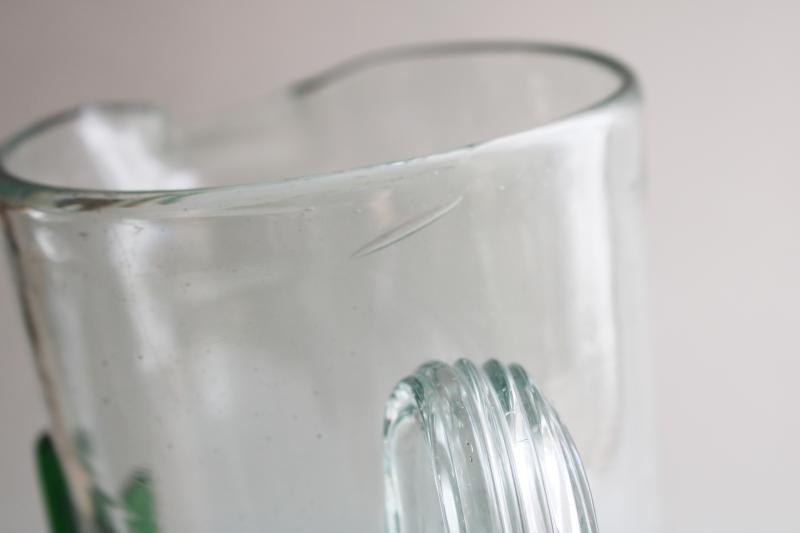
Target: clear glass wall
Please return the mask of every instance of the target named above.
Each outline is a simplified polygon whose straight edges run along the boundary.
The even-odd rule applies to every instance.
[[[601,532],[653,532],[655,519],[647,351],[642,338],[639,219],[642,184],[638,91],[629,72],[611,59],[579,50],[521,43],[435,45],[377,54],[350,62],[227,116],[190,125],[174,124],[157,108],[123,104],[89,106],[53,117],[22,133],[3,148],[0,193],[7,238],[18,271],[20,291],[57,442],[86,531],[137,531],[136,520],[155,520],[160,533],[379,531],[384,529],[384,408],[396,384],[429,360],[519,363],[549,398],[573,436],[590,480]],[[130,502],[149,501],[150,517],[135,517]]]

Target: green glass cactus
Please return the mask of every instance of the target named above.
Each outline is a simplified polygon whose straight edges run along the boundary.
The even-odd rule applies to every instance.
[[[120,499],[115,499],[96,486],[92,489],[92,504],[94,508],[94,524],[100,533],[158,533],[152,477],[148,471],[140,469],[132,473],[122,489]],[[39,439],[36,446],[36,459],[38,467],[40,488],[51,533],[79,533],[77,515],[59,459],[50,435],[44,434]],[[90,448],[86,439],[78,438],[78,446],[82,461],[91,475],[88,458]],[[112,518],[115,508],[121,510],[124,517],[125,531],[118,531]]]
[[[72,501],[68,490],[67,483],[52,441],[48,434],[44,434],[38,439],[35,452],[38,469],[40,489],[51,533],[78,533],[76,515]]]

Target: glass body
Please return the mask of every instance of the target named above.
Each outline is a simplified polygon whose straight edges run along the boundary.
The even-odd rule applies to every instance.
[[[629,71],[611,59],[581,50],[523,43],[486,43],[418,47],[363,57],[299,83],[267,100],[215,119],[182,126],[152,107],[120,104],[89,106],[47,119],[11,140],[2,151],[2,215],[35,356],[52,416],[52,429],[84,531],[134,532],[151,518],[160,533],[379,531],[384,529],[383,409],[396,383],[428,360],[519,363],[546,394],[570,430],[587,469],[601,532],[653,532],[656,521],[646,347],[642,335],[639,211],[642,190],[638,91]],[[138,504],[154,516],[131,518]]]

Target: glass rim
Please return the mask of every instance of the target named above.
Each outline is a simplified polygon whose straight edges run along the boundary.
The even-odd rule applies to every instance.
[[[182,197],[228,191],[266,191],[302,181],[319,184],[353,173],[371,173],[400,164],[409,164],[441,157],[453,157],[519,138],[609,108],[631,96],[638,94],[638,84],[632,70],[615,57],[582,46],[523,40],[477,40],[396,46],[365,53],[339,63],[318,73],[290,84],[287,88],[291,94],[301,95],[362,69],[396,61],[434,56],[477,55],[487,53],[528,53],[534,55],[560,56],[585,61],[612,73],[620,82],[616,88],[589,103],[549,120],[522,130],[457,147],[398,160],[315,173],[261,181],[174,189],[102,189],[60,186],[29,180],[10,171],[6,165],[6,158],[18,147],[39,134],[73,119],[88,108],[115,111],[144,111],[164,113],[164,109],[157,105],[130,101],[101,101],[85,103],[49,115],[14,133],[0,144],[0,206],[37,208],[74,211],[77,204],[80,210],[91,210],[123,202],[129,206],[146,204],[148,200],[164,199],[157,203],[164,208],[175,207],[176,200]]]

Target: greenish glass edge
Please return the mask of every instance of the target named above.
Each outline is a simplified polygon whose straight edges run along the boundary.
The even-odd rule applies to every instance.
[[[104,207],[129,207],[158,200],[155,204],[165,210],[181,208],[175,205],[184,197],[228,192],[261,193],[277,189],[288,184],[302,182],[327,182],[343,175],[375,171],[392,165],[452,156],[515,139],[615,105],[632,98],[638,101],[640,92],[639,85],[633,72],[625,63],[607,54],[576,45],[520,40],[477,40],[404,45],[364,54],[327,69],[321,73],[295,83],[288,88],[296,95],[310,92],[362,68],[399,59],[439,55],[510,52],[559,55],[585,60],[601,66],[618,75],[621,83],[617,89],[594,103],[531,129],[432,154],[357,168],[343,169],[305,176],[291,176],[273,181],[172,190],[118,190],[70,188],[37,183],[15,175],[4,166],[3,159],[21,143],[40,132],[69,119],[87,107],[122,110],[143,109],[163,113],[157,106],[134,102],[98,102],[92,105],[83,105],[46,117],[14,135],[0,145],[0,207],[25,208],[60,211],[88,211]]]

